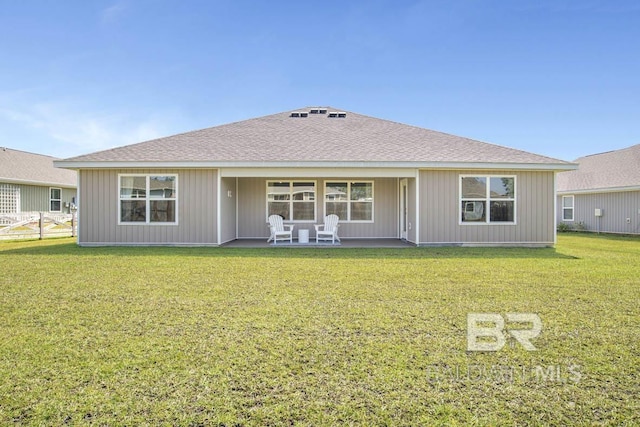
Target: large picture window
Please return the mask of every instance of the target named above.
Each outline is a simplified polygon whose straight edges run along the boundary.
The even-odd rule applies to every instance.
[[[272,215],[280,215],[286,221],[304,221],[315,222],[316,218],[316,183],[313,181],[267,181],[267,218]]]
[[[506,223],[515,223],[515,176],[461,176],[460,181],[460,217],[461,223],[469,224]]]
[[[147,224],[152,223],[165,223],[173,224],[177,223],[177,175],[119,175],[119,223]]]
[[[562,217],[563,221],[574,221],[574,196],[573,195],[569,196],[562,196]]]
[[[325,203],[325,215],[336,214],[341,221],[362,222],[369,222],[373,221],[373,207],[374,197],[373,182],[336,182],[326,182],[324,195]]]
[[[50,188],[50,212],[61,212],[62,209],[61,190],[60,188]]]

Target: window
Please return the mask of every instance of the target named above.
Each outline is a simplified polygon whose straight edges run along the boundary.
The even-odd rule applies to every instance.
[[[61,203],[61,189],[59,188],[50,188],[50,212],[61,212],[62,208]]]
[[[335,214],[339,217],[341,221],[352,221],[373,222],[373,182],[325,182],[325,215]]]
[[[316,218],[316,185],[314,181],[267,181],[267,218],[272,215],[281,215],[285,221],[304,221],[315,222]]]
[[[562,217],[563,221],[574,221],[574,196],[572,195],[570,196],[562,196]]]
[[[460,192],[461,196],[460,207],[460,215],[461,223],[479,224],[494,223],[515,223],[515,176],[461,176],[460,185]]]
[[[177,175],[119,175],[119,223],[126,223],[143,224],[156,223],[173,224],[177,223]]]

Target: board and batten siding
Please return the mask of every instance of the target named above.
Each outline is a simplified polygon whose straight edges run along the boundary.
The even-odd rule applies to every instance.
[[[339,237],[344,238],[398,238],[398,190],[399,182],[397,178],[333,178],[329,179],[317,178],[287,178],[282,181],[316,181],[316,224],[323,223],[324,213],[324,181],[374,181],[374,223],[358,223],[340,222]],[[278,179],[266,178],[238,178],[238,238],[262,238],[267,239],[269,235],[266,213],[266,182]],[[314,222],[295,222],[294,237],[297,236],[297,230],[308,229],[313,239],[315,235]]]
[[[79,217],[78,244],[83,245],[213,245],[218,244],[216,211],[218,170],[212,169],[115,169],[103,170],[79,170]],[[178,176],[178,192],[177,225],[135,224],[118,225],[118,174],[174,174]]]
[[[230,177],[220,178],[220,214],[221,212],[220,224],[221,244],[236,239],[236,202],[237,198],[236,183],[236,178]]]
[[[558,195],[557,208],[557,223],[563,222],[571,226],[576,227],[580,224],[586,231],[628,234],[640,234],[640,191],[634,191],[608,192],[581,194],[574,194],[574,221],[562,221],[562,196]],[[603,215],[599,218],[595,217],[595,209],[601,209]]]
[[[70,213],[69,205],[76,196],[76,189],[72,188],[66,188],[54,185],[48,186],[40,186],[19,184],[15,185],[20,189],[20,206],[21,212],[50,212],[50,188],[61,188],[61,213]]]
[[[473,245],[513,245],[550,246],[554,244],[555,237],[554,188],[554,171],[464,170],[420,170],[419,197],[421,220],[419,232],[420,236],[419,244],[426,245],[464,244]],[[460,224],[460,194],[459,181],[461,175],[495,175],[516,176],[516,224]]]

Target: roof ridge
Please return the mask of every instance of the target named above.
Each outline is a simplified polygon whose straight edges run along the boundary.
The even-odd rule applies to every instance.
[[[590,157],[598,156],[608,154],[621,152],[638,148],[640,149],[640,142],[639,144],[635,144],[627,147],[611,150],[606,151],[598,153],[589,154],[578,158],[576,161],[582,159]]]
[[[60,160],[60,158],[52,156],[45,154],[31,152],[23,150],[15,149],[10,147],[0,146],[0,151],[4,151],[6,152],[7,150],[31,155],[44,157],[48,157],[55,160]]]

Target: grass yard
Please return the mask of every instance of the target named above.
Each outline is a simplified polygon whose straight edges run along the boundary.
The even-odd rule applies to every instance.
[[[0,424],[195,425],[640,425],[640,239],[563,233],[556,249],[419,248],[401,249],[335,249],[115,248],[78,248],[71,239],[0,243]],[[467,352],[467,315],[471,313],[536,313],[544,324],[540,335],[530,340],[538,351],[528,351],[512,338],[499,352]],[[526,329],[528,325],[507,323],[505,330]]]

